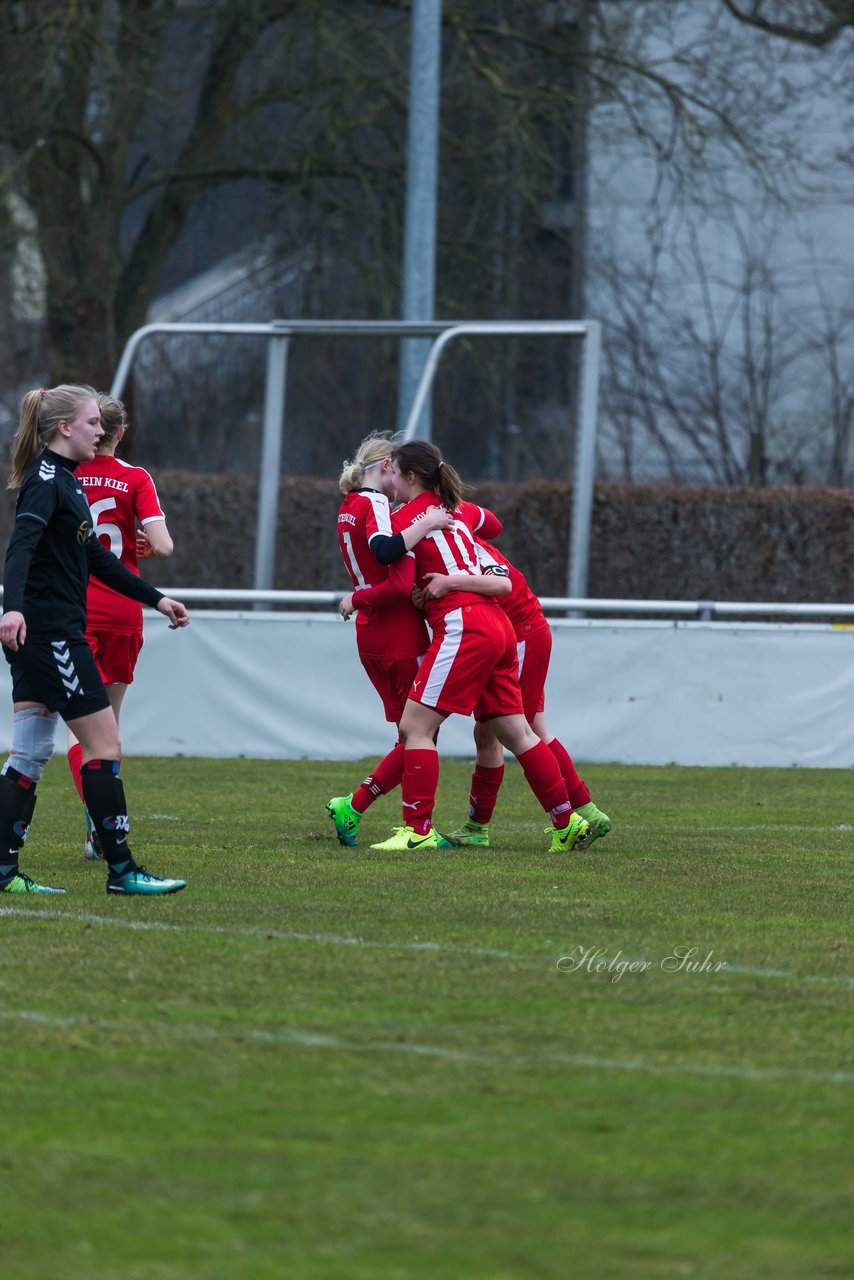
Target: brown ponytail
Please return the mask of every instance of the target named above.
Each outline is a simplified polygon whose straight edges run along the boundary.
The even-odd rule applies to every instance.
[[[468,488],[454,468],[442,458],[441,451],[432,442],[413,440],[396,447],[392,454],[402,474],[414,473],[422,482],[425,488],[435,490],[443,505],[451,511],[455,511],[462,499],[464,489]]]
[[[103,446],[111,444],[121,428],[127,429],[128,423],[127,413],[124,404],[105,393],[96,396],[101,417],[101,423],[104,434],[98,446],[99,453]]]

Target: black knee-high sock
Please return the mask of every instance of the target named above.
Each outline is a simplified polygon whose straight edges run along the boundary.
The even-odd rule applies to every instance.
[[[128,843],[129,822],[123,786],[118,774],[118,761],[93,759],[82,765],[81,779],[86,806],[98,835],[103,853],[112,874],[122,874],[133,869],[135,865]]]
[[[36,802],[36,786],[33,779],[8,765],[0,778],[0,884],[6,883],[18,873],[18,854],[26,839]]]

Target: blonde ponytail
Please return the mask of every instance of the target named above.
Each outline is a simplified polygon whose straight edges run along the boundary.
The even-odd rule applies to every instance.
[[[345,494],[363,487],[366,470],[371,464],[382,461],[391,456],[397,437],[394,433],[374,432],[365,438],[360,444],[352,460],[344,460],[338,484],[341,492]]]
[[[81,401],[88,399],[97,400],[97,394],[91,387],[81,384],[61,384],[53,389],[39,389],[27,392],[23,400],[19,424],[11,445],[11,465],[7,486],[10,490],[19,488],[28,469],[44,448],[48,446],[56,433],[60,421],[73,419]]]

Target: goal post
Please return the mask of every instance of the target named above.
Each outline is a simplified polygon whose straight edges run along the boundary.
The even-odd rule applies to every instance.
[[[254,585],[256,590],[270,590],[274,581],[274,553],[278,511],[281,448],[285,419],[286,378],[289,338],[294,337],[362,336],[432,339],[403,434],[405,439],[413,439],[434,382],[441,358],[450,343],[462,337],[562,336],[582,342],[581,372],[573,479],[573,498],[568,555],[567,596],[585,598],[587,588],[593,496],[601,340],[601,324],[591,320],[465,321],[280,320],[255,323],[162,322],[145,325],[131,334],[122,353],[111,388],[111,396],[121,400],[139,344],[153,335],[179,334],[260,336],[269,339],[259,480]],[[424,414],[425,432],[431,432],[429,414]]]

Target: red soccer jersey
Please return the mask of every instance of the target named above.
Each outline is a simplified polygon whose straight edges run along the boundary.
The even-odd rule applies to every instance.
[[[81,482],[89,504],[94,526],[103,546],[114,553],[131,572],[138,573],[136,549],[136,528],[164,518],[153,480],[147,471],[107,455],[101,455],[88,462],[81,462],[75,469],[75,477]],[[90,577],[87,595],[87,628],[106,630],[133,630],[142,628],[142,612],[141,605],[106,586],[94,577]]]
[[[408,595],[392,593],[375,606],[359,602],[359,592],[379,587],[389,578],[390,567],[380,563],[370,549],[371,540],[380,535],[391,536],[393,531],[388,499],[381,493],[369,489],[353,491],[346,495],[339,512],[337,524],[339,547],[352,582],[355,595],[354,603],[358,610],[356,621],[359,653],[370,657],[405,658],[424,655],[429,644],[424,617],[412,604]]]
[[[482,572],[477,549],[469,523],[463,518],[468,512],[455,513],[454,524],[449,530],[432,530],[416,544],[413,550],[416,567],[416,586],[423,590],[430,581],[424,575],[431,571],[440,574],[467,573],[475,577]],[[441,600],[425,599],[425,608],[429,624],[434,628],[448,612],[469,604],[494,604],[495,600],[473,592],[457,590],[447,593]],[[392,518],[395,532],[402,531],[416,523],[430,507],[443,505],[434,491],[427,491],[396,510]],[[475,510],[472,504],[465,504]]]
[[[491,541],[499,536],[503,530],[503,526],[498,518],[491,510],[479,506],[467,500],[462,500],[457,509],[474,534],[479,538]]]
[[[499,598],[499,603],[506,613],[518,638],[523,628],[528,629],[548,624],[538,598],[530,588],[524,574],[503,555],[498,548],[477,538],[478,552],[482,565],[493,561],[507,566],[512,589],[510,594]]]

